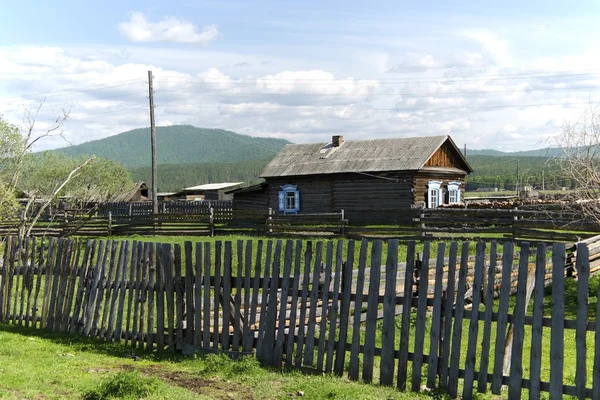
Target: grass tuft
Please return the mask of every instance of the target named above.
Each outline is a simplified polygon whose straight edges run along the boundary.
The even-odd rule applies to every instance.
[[[90,390],[83,395],[83,400],[101,400],[114,398],[131,399],[137,399],[146,397],[154,393],[158,388],[159,384],[157,378],[145,377],[135,371],[129,371],[125,372],[120,372],[103,381],[98,388]]]

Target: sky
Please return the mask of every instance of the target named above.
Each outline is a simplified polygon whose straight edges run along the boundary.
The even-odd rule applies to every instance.
[[[27,110],[37,110],[36,129],[43,133],[63,110],[70,112],[62,136],[38,141],[36,151],[94,140],[149,125],[148,70],[153,72],[156,126],[180,124],[227,129],[252,136],[284,138],[296,143],[330,141],[332,135],[342,135],[348,140],[437,135],[450,135],[460,147],[514,151],[545,147],[559,134],[564,123],[575,121],[582,113],[600,102],[600,52],[596,51],[600,36],[600,2],[594,1],[460,1],[263,1],[117,1],[89,2],[74,0],[20,2],[0,0],[3,18],[0,27],[0,116],[22,127]]]

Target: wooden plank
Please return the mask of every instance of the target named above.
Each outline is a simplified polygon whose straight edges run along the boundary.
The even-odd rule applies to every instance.
[[[318,292],[319,283],[318,285],[321,266],[321,260],[323,248],[323,242],[318,241],[316,245],[315,259],[311,284],[310,307],[309,314],[308,329],[306,339],[306,343],[304,355],[304,365],[313,366],[314,352],[314,346],[315,330]]]
[[[261,358],[266,365],[274,365],[274,355],[277,313],[277,306],[278,280],[280,270],[282,247],[282,241],[277,239],[273,260],[273,264],[270,282],[269,283],[269,295],[267,305],[266,320],[264,326],[265,328],[263,336],[263,355]]]
[[[541,386],[542,339],[542,326],[544,310],[544,285],[546,261],[546,246],[543,242],[537,245],[535,280],[533,313],[532,332],[530,359],[530,378],[529,397],[531,400],[540,398]]]
[[[175,343],[175,349],[180,351],[183,347],[183,337],[184,311],[184,289],[182,279],[182,270],[181,247],[180,243],[176,243],[173,248],[174,252],[174,268],[173,289],[175,297],[175,316],[176,320]]]
[[[240,347],[240,336],[243,325],[241,320],[242,316],[241,312],[242,302],[242,283],[244,255],[243,244],[243,240],[237,240],[237,260],[238,258],[236,277],[236,290],[234,302],[233,337],[232,349],[234,352],[238,352]]]
[[[277,332],[273,354],[273,366],[281,366],[283,359],[283,351],[285,331],[287,307],[288,301],[290,281],[290,273],[292,264],[293,242],[292,240],[287,240],[285,246],[285,251],[283,271],[283,277],[281,289],[281,296],[279,300],[280,307],[279,311]],[[290,330],[292,329],[292,325],[290,325]]]
[[[402,391],[406,390],[407,370],[408,362],[410,325],[411,323],[410,318],[413,293],[413,280],[415,264],[415,241],[409,241],[407,245],[407,251],[405,272],[404,287],[403,312],[401,322],[401,326],[398,363],[397,386]]]
[[[223,308],[222,321],[223,321],[221,341],[223,351],[229,351],[230,347],[230,334],[231,312],[231,305],[230,301],[231,295],[232,265],[232,245],[231,241],[226,241],[225,244],[224,263],[223,274],[223,287],[220,300]]]
[[[334,275],[334,281],[332,297],[332,304],[329,316],[329,321],[330,325],[329,329],[327,345],[327,354],[325,366],[325,373],[331,373],[332,371],[337,324],[339,303],[340,283],[342,274],[343,254],[343,243],[340,239],[337,243],[335,268]]]
[[[564,278],[565,250],[565,243],[556,243],[553,245],[552,264],[552,311],[551,315],[552,319],[550,353],[550,392],[549,396],[550,400],[562,398],[564,370],[564,322],[565,317],[564,302],[564,291],[565,287]]]
[[[595,326],[594,341],[594,360],[592,374],[593,381],[592,388],[592,398],[596,399],[600,398],[600,318],[596,318]],[[596,301],[596,315],[600,317],[600,301]],[[597,291],[597,299],[600,299],[600,284]]]
[[[312,259],[312,241],[307,242],[304,257],[304,261],[303,284],[300,305],[300,310],[298,326],[298,337],[297,342],[296,357],[293,365],[298,368],[301,367],[303,360],[303,352],[305,329],[305,321],[307,305],[310,271],[310,267]]]
[[[98,336],[100,329],[101,320],[100,316],[104,299],[104,294],[106,283],[106,274],[107,268],[109,264],[108,259],[110,253],[109,249],[111,249],[112,241],[110,240],[106,242],[106,246],[104,250],[104,255],[101,262],[102,262],[103,266],[98,287],[98,291],[92,326],[91,336],[94,337]]]
[[[195,318],[194,307],[194,281],[193,252],[192,241],[185,241],[184,245],[185,259],[185,297],[186,327],[184,341],[187,344],[196,346],[199,344],[194,339]]]
[[[258,359],[262,362],[262,356],[263,354],[262,349],[264,338],[267,304],[268,287],[270,280],[270,275],[272,248],[272,241],[267,241],[267,248],[265,260],[265,268],[263,272],[263,281],[261,297],[261,302],[260,315],[258,323],[258,338],[256,348],[256,354]]]
[[[175,307],[173,274],[174,268],[174,264],[173,249],[171,245],[167,243],[163,243],[163,258],[164,280],[164,285],[166,297],[166,307],[167,319],[166,323],[167,327],[167,342],[168,348],[171,353],[175,352]]]
[[[11,288],[14,288],[14,294],[12,301],[13,308],[10,319],[13,323],[18,324],[18,311],[20,287],[23,277],[19,272],[22,266],[22,250],[23,242],[21,238],[17,238],[16,243],[11,261],[12,277]],[[59,279],[61,276],[59,274]],[[10,313],[10,307],[9,310]]]
[[[30,292],[29,275],[30,264],[29,261],[29,252],[30,238],[26,237],[22,246],[23,250],[21,265],[21,270],[22,280],[20,294],[20,301],[18,323],[21,326],[25,325],[25,322],[27,315],[25,299],[27,294]]]
[[[396,283],[398,260],[398,247],[399,243],[397,239],[387,241],[388,247],[388,252],[386,261],[385,278],[385,288],[383,306],[383,310],[384,314],[383,318],[382,341],[382,352],[380,362],[380,385],[393,386],[394,371],[395,331],[395,309]]]
[[[147,339],[147,325],[148,323],[146,315],[148,304],[149,269],[149,262],[150,242],[144,242],[141,263],[140,263],[142,275],[141,280],[140,294],[139,301],[140,305],[138,331],[138,346],[140,350],[143,350]]]
[[[590,271],[589,266],[589,252],[586,243],[577,243],[577,250],[576,266],[577,276],[577,311],[576,322],[577,326],[576,331],[576,370],[575,383],[578,399],[586,399],[586,394],[587,369],[586,360],[587,355],[586,343],[588,310],[588,302],[589,280]]]
[[[319,328],[319,333],[317,349],[317,371],[323,371],[323,366],[325,355],[326,334],[327,324],[327,311],[329,304],[329,294],[332,274],[333,254],[333,243],[328,240],[326,250],[326,260],[324,274],[324,281],[320,291],[322,297],[321,306],[321,318]]]
[[[477,349],[478,345],[479,310],[483,276],[484,276],[485,246],[484,242],[478,241],[476,247],[476,256],[474,276],[472,284],[472,312],[469,327],[469,332],[467,352],[465,364],[465,374],[463,386],[463,399],[473,399],[473,389],[475,377],[475,369]]]
[[[65,310],[65,304],[68,289],[69,279],[71,272],[70,268],[71,266],[71,261],[74,255],[74,241],[71,239],[66,239],[65,256],[64,254],[62,269],[61,267],[59,282],[60,282],[59,286],[54,323],[54,330],[60,332],[65,332],[67,328],[66,319],[70,313]],[[65,311],[67,314],[65,318]]]
[[[117,253],[119,242],[117,241],[112,241],[111,246],[110,260],[108,267],[108,276],[106,282],[106,294],[104,302],[104,311],[102,317],[102,321],[99,334],[100,338],[104,338],[108,341],[107,332],[111,329],[107,325],[110,321],[109,315],[112,308],[111,296],[114,298],[113,292],[115,292],[115,287],[116,281],[115,276]]]
[[[66,252],[64,248],[66,244],[66,239],[59,239],[57,245],[57,252],[56,257],[48,261],[52,264],[50,285],[46,289],[51,293],[48,302],[46,329],[54,330],[54,323],[56,308],[57,296],[60,277],[63,264],[63,260]],[[7,297],[9,301],[8,306],[8,311],[10,311],[11,291],[13,283],[13,278],[15,266],[14,263],[16,250],[18,250],[18,243],[15,243],[10,259],[10,267],[11,271],[9,275],[8,287],[9,291]]]
[[[252,254],[252,241],[247,239],[245,249],[245,261],[244,284],[244,320],[243,335],[242,342],[243,340],[242,351],[245,352],[252,352],[254,335],[251,329],[251,316],[252,312],[251,295]]]
[[[106,244],[105,240],[100,240],[97,248],[96,261],[96,266],[92,270],[92,282],[91,284],[89,298],[86,310],[84,324],[84,336],[90,336],[92,329],[94,313],[94,309],[98,292],[98,287],[101,277],[103,269],[103,254]]]
[[[428,366],[427,387],[433,389],[435,386],[438,373],[438,349],[440,338],[440,334],[442,314],[442,292],[445,250],[445,243],[441,241],[438,245],[437,251],[436,272],[434,286],[434,294],[430,335],[429,359]],[[390,305],[393,309],[394,304]]]
[[[129,280],[127,283],[127,312],[125,318],[125,339],[124,344],[127,345],[130,338],[133,338],[131,334],[132,333],[130,329],[132,325],[132,311],[133,303],[135,296],[135,285],[136,269],[138,261],[138,241],[133,241],[131,248],[131,253],[129,269]]]
[[[5,240],[6,240],[4,250],[3,264],[4,268],[2,270],[2,276],[0,280],[0,321],[4,322],[7,321],[8,315],[9,313],[6,309],[6,299],[8,287],[9,262],[12,244],[12,237],[8,236]]]
[[[203,305],[203,334],[202,347],[209,348],[211,343],[210,328],[210,312],[211,308],[210,304],[211,286],[210,282],[211,264],[211,252],[210,243],[206,242],[204,243],[203,262],[204,266],[203,293],[204,304]]]
[[[498,310],[498,315],[496,335],[496,341],[495,350],[494,369],[491,390],[493,394],[497,395],[501,394],[503,371],[503,362],[505,349],[504,346],[504,340],[500,339],[505,337],[506,332],[510,291],[510,286],[514,249],[514,244],[506,241],[503,245],[502,273],[500,285],[500,294]]]
[[[43,236],[40,243],[38,254],[39,254],[37,265],[36,284],[34,297],[33,302],[33,310],[32,327],[37,327],[38,319],[40,314],[38,305],[40,305],[38,301],[41,288],[42,279],[42,275],[44,270],[44,249],[45,241]],[[2,293],[2,289],[0,287],[0,297]],[[1,315],[0,320],[2,320]],[[36,239],[34,236],[34,240]],[[83,283],[80,284],[83,285]],[[0,308],[1,311],[1,305]]]
[[[213,341],[213,348],[218,349],[220,340],[219,335],[219,326],[220,302],[222,283],[222,273],[221,269],[222,257],[222,241],[215,241],[215,262],[214,266],[215,270],[214,276],[215,278],[213,298],[213,306],[212,310],[213,314],[213,333],[212,337]]]
[[[481,345],[481,350],[478,380],[478,393],[486,393],[487,389],[487,381],[489,362],[490,345],[491,339],[492,314],[494,305],[494,291],[496,274],[495,274],[497,259],[497,243],[494,239],[491,244],[488,273],[484,290],[484,302],[485,306],[483,334]]]
[[[137,343],[139,338],[138,333],[139,314],[141,293],[143,257],[143,242],[138,242],[135,250],[136,256],[136,263],[132,265],[132,269],[135,269],[134,280],[130,284],[133,288],[133,314],[132,329],[130,333],[131,343],[133,348],[137,347]]]
[[[73,305],[75,293],[75,289],[78,281],[79,263],[81,248],[81,241],[77,239],[73,242],[76,249],[74,257],[71,258],[69,270],[69,278],[66,297],[63,314],[64,319],[61,323],[65,330],[62,332],[70,331],[70,324],[73,319],[71,314],[76,315],[80,308],[79,303],[75,303],[75,306]]]
[[[164,291],[165,285],[165,279],[164,256],[163,245],[160,243],[156,243],[156,294],[157,316],[157,350],[159,354],[164,351],[165,341],[164,335],[165,331],[165,295]]]
[[[128,266],[130,250],[130,245],[129,241],[123,241],[121,248],[122,257],[119,260],[119,274],[120,278],[119,287],[119,296],[115,330],[114,335],[114,339],[119,342],[122,338],[123,321],[126,291],[127,270]]]
[[[465,301],[465,285],[468,265],[469,247],[469,242],[463,242],[460,262],[460,266],[457,287],[457,293],[453,332],[452,333],[452,351],[450,361],[450,366],[448,384],[448,392],[452,398],[456,398],[458,389],[458,376],[461,347],[463,314]]]
[[[358,380],[359,376],[359,367],[360,335],[360,329],[362,308],[363,296],[358,296],[354,303],[354,314],[352,330],[352,338],[349,364],[348,377],[351,380]],[[367,260],[369,242],[365,238],[361,242],[361,246],[359,256],[359,263],[358,272],[356,280],[356,294],[363,293],[364,287],[364,278]]]
[[[352,273],[354,265],[354,252],[355,244],[354,240],[349,240],[347,248],[347,258],[345,263],[342,263],[342,267],[339,273],[342,275],[341,284],[341,288],[342,298],[340,308],[340,329],[339,338],[336,350],[336,354],[334,372],[336,376],[342,376],[344,371],[348,330],[348,325],[350,314],[350,299],[352,283]]]
[[[429,276],[430,241],[424,241],[423,256],[419,270],[418,295],[418,301],[416,321],[415,332],[415,338],[414,357],[412,367],[412,391],[419,391],[421,386],[422,370],[422,359],[424,343],[427,306],[427,299]]]
[[[291,366],[293,365],[294,334],[297,324],[299,285],[301,264],[302,246],[302,240],[296,240],[295,256],[294,269],[292,281],[292,296],[290,306],[290,312],[288,333],[286,347],[286,356],[285,361],[286,365]]]
[[[203,252],[202,244],[198,241],[195,245],[195,264],[193,273],[194,275],[194,284],[195,288],[193,310],[194,314],[194,332],[193,343],[196,348],[201,346],[202,342],[202,280],[203,272],[202,268]]]
[[[157,270],[157,265],[155,257],[155,243],[150,243],[148,251],[148,303],[148,312],[146,336],[146,350],[149,351],[153,350],[154,346],[155,336],[154,330],[155,302],[156,292],[155,285]]]
[[[28,243],[30,250],[29,265],[26,273],[28,284],[28,290],[25,308],[25,317],[24,324],[27,328],[31,326],[31,322],[33,318],[34,313],[32,309],[32,296],[34,292],[35,276],[35,272],[36,264],[35,264],[37,245],[37,239],[35,236],[30,238]],[[2,290],[0,284],[0,291]]]
[[[365,383],[371,383],[373,375],[374,354],[377,317],[378,301],[380,278],[380,272],[382,244],[382,240],[375,240],[372,245],[371,252],[371,262],[367,308],[367,313],[364,344],[363,359],[362,378]]]

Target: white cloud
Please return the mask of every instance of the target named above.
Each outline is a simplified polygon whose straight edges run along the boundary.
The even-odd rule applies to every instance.
[[[477,42],[481,45],[483,49],[489,53],[496,61],[496,62],[502,66],[510,66],[514,63],[511,55],[509,43],[491,32],[484,30],[467,30],[463,32],[464,36]]]
[[[133,12],[129,21],[119,24],[119,29],[122,35],[129,40],[135,42],[175,42],[191,44],[204,44],[213,40],[218,37],[220,33],[216,25],[206,25],[199,33],[197,27],[190,22],[167,16],[163,20],[156,22],[152,22],[147,20],[143,13],[137,12]]]

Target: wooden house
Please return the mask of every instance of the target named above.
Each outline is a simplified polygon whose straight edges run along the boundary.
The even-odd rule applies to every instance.
[[[136,182],[130,187],[125,188],[122,192],[116,194],[107,202],[111,203],[120,202],[142,202],[151,201],[151,196],[149,192],[149,188],[145,182]]]
[[[343,209],[347,218],[354,221],[363,220],[383,220],[390,212],[420,207],[437,207],[443,204],[458,203],[462,201],[465,177],[472,169],[456,145],[449,136],[436,136],[349,141],[344,141],[343,136],[333,136],[332,143],[288,144],[280,152],[265,168],[261,175],[266,183],[255,187],[256,198],[278,213],[289,214],[338,212]],[[243,197],[246,202],[249,192],[243,192]]]

